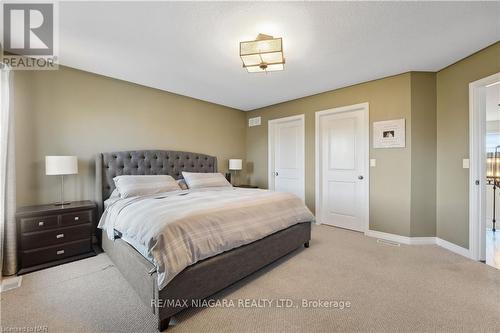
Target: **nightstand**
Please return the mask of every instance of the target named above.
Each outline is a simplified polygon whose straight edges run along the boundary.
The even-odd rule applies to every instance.
[[[243,188],[249,188],[256,189],[260,187],[253,185],[242,184],[240,185],[235,185],[232,187]]]
[[[96,205],[91,201],[76,201],[64,206],[51,204],[23,207],[19,208],[16,214],[18,249],[19,275],[96,255],[93,249],[92,236],[95,229],[96,215]]]

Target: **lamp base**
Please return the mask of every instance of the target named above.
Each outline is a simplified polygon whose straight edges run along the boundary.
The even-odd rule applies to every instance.
[[[55,206],[62,206],[69,205],[72,203],[69,201],[66,201],[62,202],[56,202],[52,204]]]

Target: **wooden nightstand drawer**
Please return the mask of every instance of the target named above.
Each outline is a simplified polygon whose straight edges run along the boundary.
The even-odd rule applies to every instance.
[[[93,244],[94,234],[97,235],[95,222],[96,218],[96,205],[91,201],[75,201],[63,206],[51,204],[21,207],[16,211],[17,233],[17,251],[20,271],[19,269],[18,274],[23,274],[53,266],[62,264],[96,255]]]
[[[52,246],[40,249],[22,251],[21,258],[23,266],[32,266],[77,255],[83,253],[88,252],[92,250],[91,245],[90,239],[86,240],[78,241],[66,243],[60,245]]]
[[[92,222],[92,219],[93,211],[89,210],[87,211],[80,211],[78,212],[65,214],[61,215],[61,224],[62,226],[66,226],[84,223]]]
[[[58,226],[58,218],[57,214],[52,216],[47,216],[31,218],[21,218],[21,231],[24,232],[36,231],[40,231],[56,227]]]
[[[40,232],[23,233],[21,237],[22,249],[24,250],[60,244],[77,240],[88,239],[91,237],[92,229],[92,223],[77,225],[77,226],[61,228]]]

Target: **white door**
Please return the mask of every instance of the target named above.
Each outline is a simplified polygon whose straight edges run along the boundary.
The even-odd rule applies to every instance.
[[[319,222],[339,227],[360,231],[367,229],[368,207],[368,151],[369,147],[368,134],[368,104],[362,104],[319,112],[316,116],[317,154],[317,164],[318,179],[317,190],[318,216]]]
[[[269,189],[277,191],[290,192],[295,194],[304,200],[304,115],[295,116],[277,119],[269,121]]]

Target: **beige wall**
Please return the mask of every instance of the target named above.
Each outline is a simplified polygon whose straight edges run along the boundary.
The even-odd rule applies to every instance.
[[[468,169],[462,169],[462,159],[469,157],[469,138],[468,134],[469,116],[468,83],[488,76],[500,71],[500,42],[489,47],[442,70],[437,73],[437,194],[437,236],[467,249],[469,244],[468,221]]]
[[[220,171],[226,171],[228,158],[247,158],[248,181],[263,187],[267,187],[267,120],[305,113],[306,127],[306,204],[314,211],[314,113],[320,110],[366,102],[370,103],[370,158],[377,158],[377,166],[370,169],[370,229],[406,236],[437,236],[461,246],[468,247],[468,170],[462,168],[462,159],[468,157],[468,83],[500,71],[500,44],[497,43],[436,73],[407,73],[303,98],[244,113],[237,110],[97,75],[63,67],[57,72],[15,72],[15,93],[17,156],[17,193],[18,205],[49,202],[58,199],[59,179],[44,175],[44,156],[51,154],[78,154],[80,171],[79,176],[68,176],[67,199],[92,199],[94,194],[93,157],[96,152],[132,149],[179,149],[218,155]],[[407,147],[395,149],[372,149],[371,128],[374,121],[393,119],[406,118]],[[246,118],[262,115],[262,126],[247,128]]]
[[[411,124],[412,128],[411,165],[411,226],[410,235],[414,237],[436,236],[436,143],[437,139],[436,126],[436,73],[411,72],[411,77]]]
[[[370,102],[370,126],[374,121],[399,118],[406,118],[407,138],[407,147],[403,149],[370,149],[370,158],[377,158],[377,168],[370,168],[370,229],[408,236],[437,236],[463,247],[468,247],[468,170],[462,168],[462,158],[468,158],[468,83],[500,71],[500,42],[489,47],[436,73],[412,72],[299,99],[256,110],[249,113],[247,117],[262,116],[263,125],[247,129],[247,159],[254,171],[249,175],[250,181],[261,186],[267,186],[267,120],[303,113],[306,115],[306,204],[314,210],[314,112],[335,107],[365,102]]]
[[[33,89],[32,74],[30,71],[12,71],[14,87],[13,105],[15,110],[14,117],[15,127],[16,163],[16,196],[18,207],[33,202],[32,198],[36,197],[35,191],[36,185],[37,162],[33,159],[36,154],[36,147],[34,139],[36,128],[36,124],[33,120],[33,113],[32,111],[34,100],[32,93]]]
[[[407,236],[410,235],[411,201],[411,144],[412,140],[411,99],[411,73],[403,74],[303,98],[248,112],[248,117],[262,116],[262,125],[255,127],[247,128],[247,161],[253,165],[253,172],[249,175],[251,182],[266,187],[267,183],[267,120],[305,113],[306,203],[310,209],[314,210],[315,195],[314,140],[315,112],[332,108],[360,103],[369,102],[370,112],[370,158],[377,158],[377,166],[370,169],[370,229]],[[373,149],[371,139],[371,124],[375,121],[394,119],[405,118],[406,122],[407,135],[406,148],[384,149]]]
[[[92,199],[94,195],[94,155],[99,152],[136,149],[161,149],[184,150],[209,154],[218,156],[220,171],[226,171],[228,158],[245,158],[245,114],[241,111],[206,102],[113,79],[61,66],[59,71],[16,72],[14,82],[16,119],[17,159],[17,195],[18,205],[45,203],[57,200],[59,193],[59,178],[44,175],[44,155],[77,155],[79,159],[79,175],[68,176],[66,189],[67,199]]]

